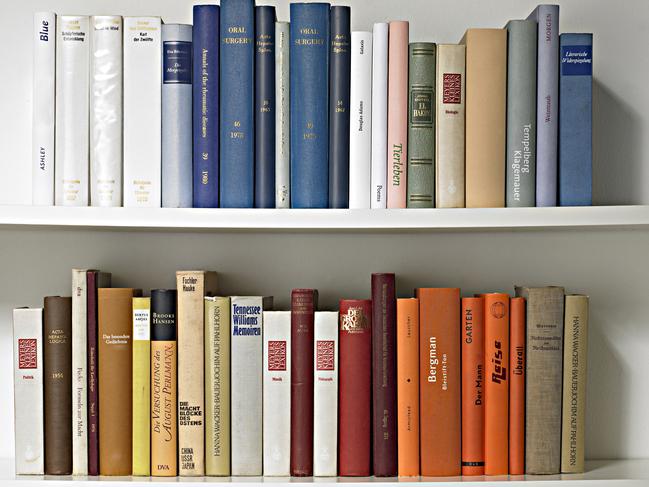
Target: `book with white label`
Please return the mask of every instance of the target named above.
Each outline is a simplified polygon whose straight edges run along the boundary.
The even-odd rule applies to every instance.
[[[375,23],[373,27],[372,56],[372,92],[371,171],[371,208],[387,208],[387,104],[388,74],[388,39],[389,25],[385,23]]]
[[[72,459],[73,475],[88,475],[87,388],[87,269],[72,269],[72,276]]]
[[[276,160],[275,176],[276,200],[276,208],[290,208],[290,202],[290,100],[289,71],[289,45],[290,23],[278,21],[275,25],[275,59],[276,63],[275,80],[276,111],[275,115]]]

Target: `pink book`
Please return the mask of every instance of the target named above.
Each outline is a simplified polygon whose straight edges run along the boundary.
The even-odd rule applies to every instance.
[[[387,208],[406,208],[407,154],[407,129],[408,57],[409,25],[408,21],[391,21],[389,25],[388,82],[388,118],[387,143],[388,179]]]

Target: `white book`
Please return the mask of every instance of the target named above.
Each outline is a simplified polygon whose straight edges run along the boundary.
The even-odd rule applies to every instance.
[[[72,467],[73,475],[88,475],[87,412],[87,281],[87,269],[72,269],[72,276]]]
[[[88,206],[89,198],[88,184],[89,180],[89,57],[90,47],[89,16],[69,16],[63,15],[58,17],[56,47],[56,109],[55,152],[55,197],[56,205],[69,206]]]
[[[276,166],[275,170],[276,208],[290,208],[290,115],[289,48],[290,44],[289,37],[290,26],[289,22],[279,22],[275,24],[275,39],[276,82],[275,86],[276,92]]]
[[[291,410],[291,311],[264,311],[263,316],[264,355],[263,410],[263,476],[290,476]]]
[[[350,163],[349,186],[349,209],[367,209],[371,207],[370,198],[371,191],[372,117],[372,42],[373,34],[369,32],[351,32],[351,72],[350,95]]]
[[[29,474],[44,475],[44,427],[43,404],[43,308],[30,309],[26,308],[13,309],[14,363],[14,403],[15,425],[15,473],[19,475]]]
[[[314,476],[337,476],[337,453],[338,401],[338,312],[322,311],[316,311],[314,319],[314,463]]]
[[[263,384],[263,310],[272,307],[272,299],[256,296],[232,296],[231,301],[231,460],[231,476],[261,476],[263,452],[262,440],[263,428],[262,424]]]
[[[33,100],[32,137],[32,205],[54,205],[54,172],[55,150],[55,93],[56,85],[55,81],[56,59],[56,14],[52,12],[38,12],[34,14],[33,33]]]
[[[124,34],[123,71],[123,154],[123,180],[124,192],[123,199],[125,207],[161,207],[161,105],[162,59],[161,22],[160,17],[125,17],[123,21]]]
[[[91,21],[91,76],[90,99],[90,154],[91,206],[120,207],[122,203],[122,85],[123,81],[122,62],[123,29],[121,16],[92,16]]]
[[[371,208],[387,208],[387,130],[388,52],[388,23],[375,23],[373,28],[372,57],[372,126],[371,139],[372,143],[371,158]]]

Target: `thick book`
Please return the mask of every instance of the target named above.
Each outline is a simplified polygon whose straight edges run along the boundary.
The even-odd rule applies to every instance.
[[[264,344],[263,357],[263,476],[290,476],[291,442],[291,412],[292,408],[291,393],[291,311],[265,311],[263,315],[264,326],[263,335]]]
[[[371,98],[372,102],[371,133],[371,208],[383,209],[387,207],[387,128],[388,106],[388,53],[389,23],[382,22],[373,24],[372,41],[372,93]]]
[[[506,182],[506,207],[535,207],[536,173],[536,89],[537,22],[530,20],[511,20],[505,27],[508,33],[507,89]]]
[[[201,271],[176,271],[177,297],[177,349],[178,361],[177,365],[178,387],[178,431],[179,475],[184,476],[203,476],[205,472],[204,463],[204,439],[205,435],[204,424],[204,371],[202,365],[204,361],[204,297],[214,295],[217,287],[217,274],[213,272]]]
[[[222,0],[220,20],[220,128],[219,201],[221,207],[232,208],[252,208],[254,201],[254,160],[255,156],[254,141],[255,134],[254,97],[254,31],[255,25],[254,0]]]
[[[162,24],[162,93],[161,97],[162,115],[162,206],[174,208],[192,207],[192,38],[192,26],[184,24]]]
[[[73,475],[88,475],[88,443],[87,386],[88,382],[87,371],[87,275],[87,269],[72,269],[72,276],[72,400],[72,437]]]
[[[123,24],[121,16],[93,16],[90,20],[91,46],[90,59],[90,206],[122,207],[122,181],[123,147],[122,143],[123,111],[122,89],[123,85]]]
[[[214,208],[219,206],[219,47],[220,7],[216,5],[193,5],[193,20],[192,45],[193,51],[192,64],[193,74],[192,92],[193,114],[193,186],[193,207]]]
[[[278,21],[275,25],[275,208],[290,208],[290,100],[289,72],[290,23]]]
[[[33,83],[32,116],[32,205],[54,205],[54,168],[55,156],[54,152],[55,126],[55,93],[56,85],[55,81],[56,63],[56,14],[52,12],[35,12],[33,20]]]
[[[484,475],[484,421],[485,387],[484,320],[484,297],[464,297],[462,301],[462,342],[461,349],[462,371],[462,440],[461,473],[468,476]]]
[[[408,57],[409,61],[408,72],[408,141],[407,164],[407,208],[431,208],[435,206],[435,137],[436,73],[436,44],[427,42],[419,42],[409,44]]]
[[[230,297],[204,297],[205,338],[205,475],[210,476],[230,476]]]
[[[56,101],[55,160],[55,205],[68,206],[88,206],[89,198],[89,98],[90,48],[89,17],[61,15],[57,20],[56,57]]]
[[[371,205],[370,201],[371,185],[372,117],[372,33],[354,31],[351,35],[351,70],[350,95],[349,170],[349,208],[369,209]]]
[[[585,418],[586,398],[589,298],[583,295],[566,295],[565,300],[564,344],[563,361],[563,392],[561,454],[561,473],[584,473],[585,439]]]
[[[537,22],[537,91],[536,100],[537,106],[536,115],[537,119],[536,132],[536,206],[556,206],[557,200],[557,162],[559,99],[559,5],[539,5],[527,18]]]
[[[14,408],[15,450],[15,475],[44,475],[44,428],[43,387],[43,308],[18,308],[13,310],[13,352]]]
[[[132,400],[133,414],[132,437],[132,476],[150,476],[150,471],[151,401],[151,297],[135,297],[132,302],[133,312],[132,324],[133,355],[132,382],[133,396]]]
[[[436,130],[435,141],[435,206],[439,208],[456,208],[465,206],[465,130],[466,74],[465,70],[466,60],[466,47],[461,44],[437,44],[436,86],[436,109],[435,126]]]
[[[314,425],[313,448],[314,452],[313,467],[313,475],[335,477],[337,473],[338,423],[338,359],[339,351],[338,328],[338,312],[332,311],[316,311],[314,319]]]
[[[408,121],[408,55],[409,23],[405,21],[391,21],[389,25],[388,56],[388,93],[387,128],[387,188],[387,208],[406,208],[407,189]]]
[[[123,62],[123,146],[124,150],[123,165],[123,201],[125,207],[161,207],[161,135],[162,41],[160,17],[124,17]]]
[[[371,410],[372,388],[371,380],[372,372],[372,307],[371,300],[341,299],[339,305],[339,413],[338,432],[339,436],[338,463],[338,476],[369,476],[371,472]]]
[[[503,207],[505,203],[506,90],[507,76],[507,31],[503,29],[468,29],[461,42],[466,46],[466,74],[465,191],[465,203],[467,208],[494,207]]]
[[[558,163],[559,167],[558,182],[558,202],[560,206],[592,206],[592,173],[593,91],[592,50],[593,44],[592,33],[577,34],[565,33],[560,35],[559,140]]]
[[[415,295],[419,300],[419,315],[420,331],[419,335],[420,383],[420,452],[422,476],[456,476],[461,474],[461,417],[460,324],[460,290],[456,288],[418,288]]]
[[[70,475],[72,471],[72,363],[72,302],[71,297],[50,296],[44,298],[43,325],[43,390],[45,475]]]
[[[291,413],[290,472],[291,476],[313,476],[313,468],[314,378],[313,360],[314,352],[314,313],[317,308],[318,294],[317,290],[311,289],[293,289],[291,293]]]
[[[275,208],[275,156],[276,152],[275,123],[276,100],[275,81],[275,25],[276,15],[274,6],[262,5],[255,7],[255,113],[255,190],[254,203],[256,208]]]
[[[560,287],[546,287],[536,288],[516,287],[516,295],[526,298],[526,314],[527,318],[526,335],[526,372],[525,437],[525,474],[556,474],[560,472],[561,462],[561,438],[562,376],[564,319],[564,289]]]
[[[396,305],[397,321],[396,354],[397,360],[397,397],[398,401],[397,410],[398,438],[398,477],[418,476],[420,471],[419,438],[420,434],[419,421],[419,300],[415,298],[399,298]]]
[[[526,332],[525,299],[521,297],[513,297],[510,301],[509,360],[510,379],[509,388],[509,475],[523,475],[525,471],[525,382],[526,378],[525,369],[525,346]]]

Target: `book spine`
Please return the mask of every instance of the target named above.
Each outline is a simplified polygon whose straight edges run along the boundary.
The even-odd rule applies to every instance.
[[[372,329],[372,306],[370,300],[341,299],[339,305],[340,312],[339,319],[339,361],[340,367],[339,384],[339,425],[338,476],[369,476],[371,472],[371,421]]]
[[[418,208],[434,208],[435,197],[435,97],[436,44],[432,43],[410,43],[409,48],[408,115],[407,190],[407,207]]]
[[[291,312],[283,311],[265,311],[263,317],[264,324],[263,405],[263,470],[264,476],[290,476],[291,436]]]
[[[122,151],[123,103],[122,97],[123,77],[123,25],[121,16],[92,16],[91,21],[91,58],[90,101],[90,171],[91,181],[90,200],[92,206],[117,207],[122,206]]]
[[[88,449],[87,406],[87,278],[85,269],[72,269],[72,410],[72,435],[73,475],[88,475]]]
[[[56,97],[58,101],[56,109],[55,152],[55,197],[56,205],[67,206],[88,206],[89,118],[89,16],[59,16],[57,24],[56,55]]]
[[[56,14],[52,12],[35,12],[33,22],[33,102],[32,125],[32,205],[54,205],[54,176],[55,102],[56,40]]]
[[[71,377],[72,345],[71,341],[72,323],[72,305],[70,297],[60,297],[56,296],[44,298],[43,329],[43,391],[45,475],[70,475],[72,471],[72,381]]]
[[[420,471],[419,437],[420,433],[419,422],[419,300],[414,298],[397,299],[396,311],[397,315],[397,370],[398,426],[398,473],[399,477],[410,476],[418,476]]]
[[[193,10],[192,66],[193,72],[192,96],[193,108],[193,207],[212,208],[218,207],[219,173],[219,45],[220,7],[216,5],[194,5]]]
[[[465,45],[437,45],[436,102],[436,116],[435,120],[436,134],[435,148],[436,154],[435,168],[436,172],[435,183],[436,208],[460,208],[465,206],[465,101],[466,73],[465,69],[466,55]]]
[[[177,398],[177,370],[176,366],[177,354],[177,290],[173,289],[151,290],[151,476],[175,477],[178,472],[178,463]]]
[[[300,96],[292,96],[290,100],[290,124],[291,128],[290,149],[291,207],[296,208],[325,208],[329,206],[329,154],[328,150],[329,144],[329,53],[330,13],[329,4],[291,3],[290,8],[290,91]]]
[[[160,17],[124,17],[123,88],[123,140],[124,154],[123,161],[124,207],[161,207],[161,124],[162,54],[161,21]]]
[[[351,70],[350,95],[349,172],[349,208],[369,209],[371,204],[371,181],[372,123],[372,41],[373,37],[371,32],[351,32]]]
[[[151,363],[151,305],[149,297],[135,297],[133,301],[133,327],[132,331],[133,347],[133,368],[132,372],[133,394],[133,403],[132,468],[134,476],[150,476],[150,442],[151,430],[150,426],[151,416],[151,377],[150,373]]]
[[[484,425],[485,381],[484,326],[484,297],[468,297],[462,299],[462,343],[461,347],[462,357],[462,452],[461,471],[462,475],[484,475]]]
[[[254,166],[255,158],[254,139],[255,135],[254,120],[255,91],[254,82],[254,41],[255,17],[253,0],[222,0],[221,5],[220,30],[220,160],[219,196],[221,207],[232,208],[252,208],[254,201]]]
[[[372,90],[371,145],[371,208],[383,209],[387,207],[387,131],[388,109],[388,49],[389,23],[375,23],[373,27],[372,46]]]
[[[205,432],[205,472],[207,476],[230,476],[230,297],[205,297]]]
[[[536,165],[536,87],[537,23],[530,20],[515,20],[509,22],[506,27],[508,34],[507,93],[507,136],[506,207],[535,207]]]
[[[14,402],[15,450],[15,474],[20,475],[44,475],[44,438],[43,381],[43,309],[18,308],[13,310],[13,346]]]
[[[314,317],[314,446],[314,453],[313,476],[337,476],[338,420],[338,312],[325,311],[317,312]]]
[[[276,45],[275,54],[275,101],[276,105],[275,120],[275,208],[290,208],[290,202],[290,111],[289,68],[290,24],[286,22],[275,22],[275,41]]]
[[[163,60],[162,65],[162,206],[175,208],[192,207],[192,54],[192,25],[162,24]]]
[[[592,206],[592,123],[593,101],[592,88],[593,84],[592,73],[592,34],[560,34],[561,62],[559,120],[559,206]]]
[[[523,475],[525,471],[525,382],[526,378],[525,371],[525,329],[526,325],[525,318],[525,299],[520,297],[513,297],[510,302],[509,360],[510,364],[509,405],[509,475]]]

